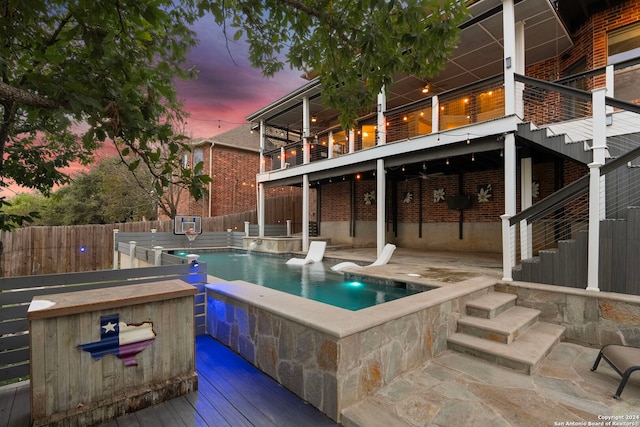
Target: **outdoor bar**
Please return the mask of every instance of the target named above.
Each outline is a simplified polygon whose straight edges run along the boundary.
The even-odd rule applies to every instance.
[[[194,302],[195,287],[180,280],[169,280],[142,284],[56,294],[33,298],[28,312],[31,360],[31,406],[33,425],[95,425],[196,390],[198,382],[195,366]]]

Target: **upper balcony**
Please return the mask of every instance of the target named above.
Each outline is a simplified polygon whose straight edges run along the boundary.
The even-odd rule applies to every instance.
[[[501,75],[437,96],[427,96],[422,99],[384,111],[385,123],[383,129],[379,130],[375,113],[364,115],[353,130],[345,130],[337,126],[314,126],[317,122],[317,118],[311,118],[312,142],[309,146],[311,162],[338,157],[354,152],[368,149],[376,146],[379,138],[383,135],[387,144],[405,140],[485,121],[504,116],[505,112],[504,93],[504,83]],[[271,128],[267,138],[275,147],[264,150],[265,171],[291,167],[303,164],[303,146],[302,133]]]
[[[309,142],[309,162],[339,157],[376,146],[381,137],[387,144],[485,121],[505,115],[504,53],[502,0],[481,0],[470,3],[470,18],[461,25],[460,42],[441,73],[428,81],[413,76],[397,75],[392,85],[387,88],[385,122],[380,130],[377,115],[377,105],[372,105],[369,111],[362,111],[356,129],[342,129],[338,122],[338,112],[325,106],[322,101],[320,82],[315,80],[247,117],[249,121],[256,123],[263,122],[267,131],[264,150],[263,171],[271,171],[303,164],[303,135]],[[558,57],[572,47],[572,41],[560,17],[549,0],[523,0],[515,2],[515,23],[523,23],[525,54],[527,65]],[[308,117],[303,116],[303,104],[308,102]],[[430,89],[423,93],[425,85]]]

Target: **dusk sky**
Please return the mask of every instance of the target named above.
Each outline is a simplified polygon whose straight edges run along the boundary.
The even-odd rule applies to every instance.
[[[236,127],[246,122],[245,117],[297,88],[307,82],[299,76],[303,73],[297,70],[290,70],[288,66],[282,71],[272,78],[263,77],[261,70],[252,68],[248,60],[248,44],[243,41],[233,42],[234,29],[230,29],[230,38],[228,51],[222,28],[210,17],[200,20],[195,27],[200,41],[198,46],[192,50],[190,56],[192,63],[199,71],[197,80],[177,83],[178,95],[185,105],[185,110],[190,113],[185,131],[189,138],[213,137]],[[19,193],[32,191],[13,184],[6,188],[0,188],[0,196],[5,195],[10,198]],[[95,154],[97,159],[115,155],[108,142],[105,149]],[[73,176],[87,168],[74,164],[64,171]]]
[[[307,82],[299,76],[303,73],[297,70],[290,70],[287,64],[285,69],[272,78],[263,77],[261,70],[252,68],[248,60],[248,44],[243,41],[233,42],[234,29],[229,29],[230,36],[228,53],[222,28],[215,24],[212,18],[204,18],[195,25],[201,43],[189,55],[199,72],[197,81],[179,82],[178,87],[179,97],[185,102],[185,109],[192,115],[187,120],[187,135],[194,138],[215,136],[246,122],[245,117],[302,85]]]

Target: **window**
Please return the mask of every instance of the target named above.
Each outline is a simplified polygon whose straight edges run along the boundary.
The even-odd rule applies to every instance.
[[[198,148],[194,150],[194,165],[196,165],[199,163],[204,161],[204,154],[203,149],[199,148]]]
[[[376,146],[376,139],[377,125],[362,125],[361,131],[362,141],[362,148],[368,148]]]
[[[614,81],[614,97],[622,100],[629,101],[640,100],[640,87],[637,83],[640,79],[640,24],[636,23],[617,30],[613,31],[608,34],[608,65],[614,65],[625,61],[637,59],[638,63],[629,66],[616,71]]]

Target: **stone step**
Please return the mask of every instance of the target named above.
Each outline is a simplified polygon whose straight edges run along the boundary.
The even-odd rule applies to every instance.
[[[488,319],[471,316],[464,316],[458,320],[458,332],[463,333],[496,342],[508,344],[513,342],[538,320],[541,311],[524,307],[514,306],[501,313],[492,319]]]
[[[491,292],[466,303],[466,315],[487,319],[491,319],[510,308],[514,307],[517,297],[516,295],[500,292]]]
[[[509,344],[500,343],[462,333],[455,333],[448,338],[448,347],[453,350],[479,357],[495,364],[513,369],[530,375],[536,372],[543,360],[551,351],[560,340],[565,331],[565,327],[558,325],[542,322],[537,322],[515,341]]]

